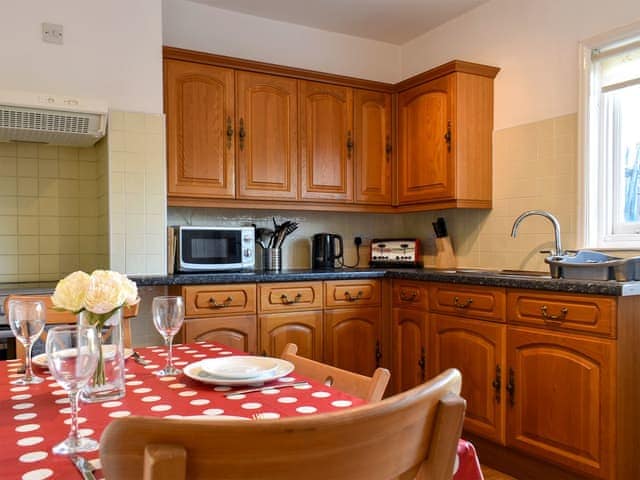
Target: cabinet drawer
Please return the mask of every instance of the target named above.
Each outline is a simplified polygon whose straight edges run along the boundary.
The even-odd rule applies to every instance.
[[[534,292],[522,291],[509,291],[507,298],[507,315],[509,323],[532,325],[550,327],[562,330],[615,336],[616,330],[615,322],[616,308],[616,299],[609,297],[587,296]]]
[[[401,281],[394,280],[392,286],[392,298],[393,306],[414,308],[423,310],[427,310],[428,306],[428,286],[423,282]]]
[[[506,295],[505,290],[500,288],[482,287],[442,284],[434,284],[429,288],[430,296],[429,301],[430,309],[433,311],[452,314],[456,316],[467,316],[477,318],[505,322],[505,313]]]
[[[238,285],[189,286],[183,288],[183,296],[185,300],[185,304],[186,316],[196,316],[205,315],[209,316],[217,314],[224,315],[236,313],[256,313],[256,288],[255,284],[236,284]]]
[[[277,312],[316,309],[322,309],[322,282],[305,282],[303,283],[285,283],[263,284],[259,285],[259,312]]]
[[[380,305],[380,283],[376,280],[350,280],[348,281],[329,281],[325,282],[325,308],[348,307],[367,305]]]

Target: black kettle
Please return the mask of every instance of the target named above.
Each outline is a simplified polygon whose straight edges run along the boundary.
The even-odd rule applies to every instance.
[[[331,270],[336,268],[336,262],[340,262],[337,266],[338,268],[342,267],[343,259],[343,240],[340,235],[328,233],[318,233],[313,236],[312,249],[312,263],[313,269]],[[339,251],[336,253],[336,241],[339,246]]]

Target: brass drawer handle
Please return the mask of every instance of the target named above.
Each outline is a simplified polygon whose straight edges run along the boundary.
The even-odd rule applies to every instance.
[[[547,305],[544,305],[540,307],[540,308],[543,319],[553,321],[564,321],[568,312],[568,308],[564,307],[560,310],[560,314],[558,315],[549,314]]]
[[[455,296],[454,299],[454,304],[453,302],[454,307],[462,309],[467,308],[473,303],[473,299],[472,298],[468,298],[464,303],[460,303],[460,300],[458,296]]]
[[[362,298],[363,294],[363,292],[362,291],[358,291],[357,295],[355,297],[351,295],[349,291],[346,291],[344,295],[347,302],[354,302]]]
[[[224,301],[223,303],[217,303],[216,299],[212,297],[208,300],[211,306],[211,308],[218,309],[229,307],[233,301],[233,298],[229,295]]]
[[[302,294],[301,293],[297,293],[294,298],[293,300],[289,300],[287,294],[281,294],[280,299],[282,304],[287,305],[298,303],[300,302],[302,298]]]
[[[400,290],[400,300],[402,301],[411,302],[415,301],[417,296],[417,292],[412,292],[409,296],[404,290]]]

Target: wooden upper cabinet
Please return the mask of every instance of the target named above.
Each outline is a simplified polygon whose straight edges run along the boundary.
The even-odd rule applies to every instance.
[[[398,98],[398,156],[397,181],[398,203],[404,205],[427,203],[436,203],[446,207],[491,208],[492,189],[493,79],[499,70],[485,66],[479,74],[457,71],[402,91]]]
[[[357,89],[354,92],[354,132],[355,140],[354,149],[355,171],[355,199],[356,203],[375,204],[391,204],[391,168],[392,138],[391,115],[391,98],[390,94]]]
[[[347,202],[353,202],[353,158],[354,140],[353,136],[352,89],[328,84],[306,81],[299,81],[299,112],[301,198],[305,200]]]
[[[297,196],[297,161],[298,157],[297,112],[297,80],[289,78],[238,71],[236,75],[237,101],[237,141],[238,199],[250,199],[254,198],[295,200]]]
[[[174,60],[165,60],[165,107],[167,130],[168,195],[196,197],[233,198],[235,194],[234,187],[234,72],[230,69]]]
[[[446,76],[413,88],[401,93],[398,99],[398,137],[399,141],[398,174],[398,200],[400,204],[417,203],[432,200],[454,198],[454,170],[451,164],[452,151],[449,133],[452,127],[453,98],[452,93],[454,86],[451,76]]]

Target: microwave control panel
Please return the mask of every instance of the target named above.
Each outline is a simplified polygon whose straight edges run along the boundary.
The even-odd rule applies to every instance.
[[[415,238],[410,239],[374,239],[371,241],[370,262],[370,266],[375,267],[421,267],[422,263],[420,249],[420,241]]]

